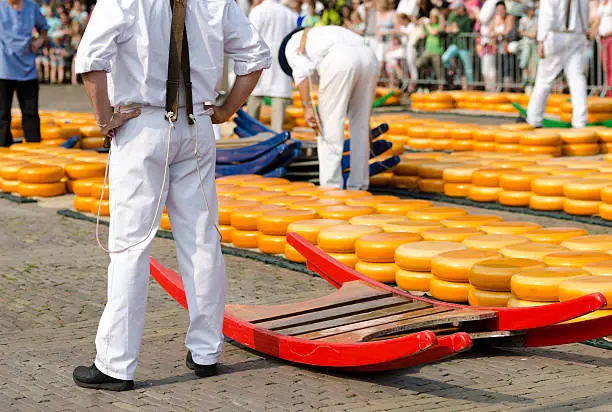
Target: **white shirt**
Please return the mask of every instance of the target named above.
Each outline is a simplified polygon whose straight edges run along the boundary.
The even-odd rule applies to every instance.
[[[600,17],[600,21],[598,29],[598,32],[600,36],[609,35],[612,33],[612,1],[608,1],[608,4],[601,4],[598,9],[598,13]]]
[[[237,3],[239,7],[245,15],[246,16],[248,16],[249,15],[251,6],[250,5],[248,0],[236,0]]]
[[[310,29],[306,42],[304,54],[298,55],[298,49],[304,32],[299,32],[292,36],[287,44],[286,51],[287,62],[292,69],[294,81],[298,85],[314,73],[332,48],[340,46],[363,46],[367,47],[364,38],[345,28],[338,26],[321,26]]]
[[[585,34],[588,30],[589,6],[588,0],[573,0],[570,12],[569,27],[566,28],[567,10],[568,0],[541,0],[539,11],[537,41],[544,41],[550,33],[555,33],[569,31]]]
[[[281,5],[278,0],[264,0],[261,4],[253,8],[249,16],[250,21],[257,30],[271,50],[272,60],[272,65],[270,69],[263,72],[258,84],[251,94],[255,96],[264,96],[273,97],[290,98],[292,94],[292,87],[291,78],[283,72],[278,61],[278,52],[282,41],[286,35],[297,27],[297,22],[298,14],[285,6]]]
[[[136,103],[161,107],[165,106],[171,15],[170,2],[162,0],[99,0],[95,8],[81,42],[76,60],[76,73],[105,70],[109,75],[109,97],[113,106],[123,106]],[[216,87],[222,76],[224,52],[234,61],[234,70],[237,75],[243,75],[269,67],[271,63],[270,50],[233,0],[192,0],[187,2],[186,28],[189,44],[194,103],[215,102],[217,95]]]
[[[395,11],[399,14],[405,14],[409,16],[416,16],[418,13],[418,0],[400,0],[400,1]]]

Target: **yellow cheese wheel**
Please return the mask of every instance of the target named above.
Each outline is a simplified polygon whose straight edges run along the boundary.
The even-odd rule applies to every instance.
[[[395,282],[399,288],[408,291],[413,291],[428,292],[430,288],[430,283],[433,276],[430,272],[425,272],[409,271],[402,269],[397,269],[395,276]]]
[[[496,251],[476,250],[458,250],[456,251],[446,252],[434,257],[431,263],[431,271],[433,275],[440,279],[452,282],[469,282],[469,274],[473,265],[482,261],[501,257]]]
[[[249,193],[255,193],[259,190],[255,188],[246,187],[242,187],[235,185],[217,185],[216,190],[218,195],[228,195],[234,197],[240,194]]]
[[[564,200],[564,204],[563,209],[566,213],[574,215],[595,215],[599,213],[600,206],[602,202],[598,201],[594,201],[582,200],[571,199],[566,197]]]
[[[473,145],[473,150],[476,152],[495,152],[496,148],[496,143],[488,141],[475,141]]]
[[[499,177],[505,174],[514,172],[519,171],[518,169],[506,168],[486,168],[484,169],[480,169],[476,171],[472,174],[472,183],[477,186],[488,187],[499,187]]]
[[[417,186],[419,190],[425,193],[444,193],[444,181],[441,179],[428,179],[420,178],[418,181]]]
[[[507,144],[497,143],[496,142],[495,147],[496,152],[505,153],[516,153],[520,151],[521,146],[518,144]]]
[[[318,197],[321,199],[336,199],[345,200],[351,198],[361,197],[366,196],[371,196],[370,192],[359,190],[330,190],[325,192]]]
[[[495,133],[495,142],[505,144],[518,144],[524,132],[518,131],[500,130]]]
[[[286,242],[284,252],[285,256],[289,261],[299,263],[304,263],[307,261],[306,260],[297,250],[287,243]]]
[[[461,242],[466,239],[473,236],[479,236],[485,233],[475,228],[453,228],[443,227],[441,228],[436,228],[424,231],[421,234],[424,240],[430,241]]]
[[[259,203],[252,201],[229,200],[227,201],[219,201],[219,224],[226,225],[231,225],[231,215],[234,210],[242,209],[247,208],[253,208],[259,205]]]
[[[374,195],[372,196],[366,196],[346,199],[345,201],[346,205],[351,206],[364,206],[375,207],[382,202],[392,201],[399,200],[398,196],[387,195]]]
[[[546,196],[532,195],[530,198],[529,207],[532,209],[537,210],[552,211],[563,210],[565,198],[562,196]]]
[[[561,143],[561,137],[558,131],[552,130],[541,129],[539,130],[522,133],[519,140],[521,145],[528,146],[559,146]]]
[[[245,182],[252,181],[260,181],[265,179],[263,176],[254,174],[241,174],[237,175],[224,176],[216,179],[217,184],[231,184],[240,185]]]
[[[330,257],[351,268],[354,269],[356,265],[359,260],[355,254],[351,253],[328,253]]]
[[[317,237],[317,243],[322,250],[326,252],[352,254],[355,250],[355,243],[359,238],[370,234],[381,233],[383,230],[375,226],[351,225],[346,224],[342,225],[328,227],[321,229]]]
[[[71,184],[73,193],[79,196],[86,197],[92,197],[91,190],[93,183],[99,182],[103,182],[103,177],[97,177],[95,178],[81,179],[73,181]]]
[[[418,189],[418,183],[420,179],[418,176],[393,176],[391,182],[391,186],[398,188],[411,189]]]
[[[568,182],[563,186],[563,195],[569,198],[573,199],[595,201],[601,201],[601,190],[609,184],[609,180],[582,178],[584,179],[579,179]]]
[[[536,195],[543,196],[564,196],[564,186],[571,182],[578,182],[582,180],[574,176],[547,176],[545,177],[541,177],[533,180],[531,184],[531,189]]]
[[[429,159],[415,159],[407,158],[405,154],[401,159],[400,163],[393,169],[393,174],[400,176],[418,176],[418,166],[424,163],[429,163],[432,161]]]
[[[430,282],[430,289],[429,293],[435,298],[446,302],[459,303],[468,303],[469,283],[450,282],[439,279],[434,276]]]
[[[230,225],[236,229],[246,231],[257,231],[257,219],[263,214],[272,210],[280,210],[284,207],[276,205],[259,205],[252,207],[242,207],[234,209],[230,214]]]
[[[504,248],[500,249],[499,253],[506,257],[513,258],[519,258],[537,260],[543,260],[546,255],[553,253],[570,251],[567,248],[557,244],[541,243],[522,243],[524,244],[511,245]]]
[[[551,176],[559,176],[572,177],[576,178],[577,177],[581,177],[595,173],[599,171],[597,169],[575,168],[563,168],[565,169],[554,170],[550,172]]]
[[[65,172],[68,177],[72,179],[81,179],[93,177],[104,177],[106,165],[103,163],[81,162],[75,162],[65,166]]]
[[[453,197],[468,197],[470,189],[473,185],[472,184],[458,183],[445,183],[443,187],[443,191],[446,196]]]
[[[513,172],[502,174],[499,178],[499,186],[503,189],[507,191],[531,191],[531,182],[535,179],[546,176],[548,175],[544,173],[524,172]]]
[[[258,239],[261,232],[255,231],[246,231],[238,230],[234,228],[231,235],[231,241],[233,245],[239,248],[254,249],[258,247]]]
[[[289,193],[289,192],[301,189],[306,189],[315,188],[315,184],[308,182],[292,182],[285,185],[280,185],[268,187],[264,188],[265,191],[278,192]]]
[[[82,138],[79,140],[81,148],[86,149],[99,149],[104,147],[104,142],[105,138],[101,136],[97,136],[95,137],[88,137]]]
[[[512,294],[508,292],[497,292],[487,291],[475,288],[474,286],[470,285],[468,293],[468,302],[470,306],[489,307],[506,307],[509,300]]]
[[[463,126],[464,125],[456,125],[456,126],[450,129],[450,134],[452,139],[455,140],[471,140],[473,137],[473,133],[476,128]]]
[[[595,143],[586,143],[584,144],[564,144],[562,148],[562,152],[564,156],[591,156],[596,155],[600,153],[600,148],[599,144]]]
[[[317,215],[315,212],[308,210],[292,210],[280,209],[278,210],[273,210],[265,212],[257,218],[257,229],[263,234],[267,235],[284,236],[287,232],[287,228],[290,223],[304,220],[315,219]]]
[[[495,136],[497,132],[497,130],[493,128],[482,128],[478,129],[475,129],[472,134],[472,138],[477,141],[484,142],[492,142],[495,140]]]
[[[383,283],[395,283],[395,273],[398,267],[393,263],[373,263],[362,261],[358,261],[355,265],[354,269],[358,272],[370,278]]]
[[[608,316],[612,316],[612,310],[598,310],[596,311],[595,311],[579,317],[563,322],[561,323],[564,324],[571,323],[582,322]],[[611,320],[612,322],[612,317]]]
[[[420,164],[418,168],[418,176],[423,179],[442,179],[444,170],[455,167],[461,166],[463,165],[460,163],[444,162],[434,161],[429,162],[425,162]]]
[[[286,236],[271,235],[267,235],[260,232],[257,242],[257,246],[262,253],[269,254],[284,254],[286,242]]]
[[[558,266],[565,267],[580,268],[587,264],[600,261],[610,260],[611,255],[607,253],[594,251],[570,251],[566,252],[559,252],[546,255],[543,260],[548,266]]]
[[[359,238],[355,244],[355,252],[359,259],[365,262],[376,263],[389,263],[394,262],[395,249],[404,244],[418,242],[423,239],[420,235],[412,233],[394,233],[388,232],[386,233],[379,233],[366,235]]]
[[[344,204],[342,200],[325,199],[327,200],[320,200],[296,203],[289,205],[289,209],[296,210],[308,210],[313,211],[318,214],[319,211],[327,207],[331,206],[340,205]]]
[[[596,131],[591,131],[587,129],[567,129],[565,130],[561,130],[559,133],[564,144],[574,144],[597,143],[599,140]]]
[[[73,203],[75,210],[82,212],[90,212],[91,210],[91,205],[94,200],[92,197],[75,196],[74,199]]]
[[[380,173],[378,174],[370,177],[370,187],[388,187],[393,185],[392,181],[394,176],[392,170],[387,172]]]
[[[419,200],[401,199],[403,200],[381,202],[376,208],[376,211],[381,214],[393,214],[405,216],[410,211],[423,208],[428,207],[433,205],[433,203],[425,200]]]
[[[103,182],[93,182],[91,186],[91,196],[94,198],[99,199],[103,195],[105,200],[109,199],[110,190],[109,185],[108,183],[104,184]]]
[[[230,243],[232,240],[232,235],[235,229],[231,226],[223,225],[219,225],[218,228],[221,235],[221,242],[226,243]]]
[[[369,215],[376,213],[376,209],[372,207],[364,206],[351,206],[338,205],[334,206],[330,206],[322,208],[318,211],[318,215],[322,218],[327,219],[339,219],[347,221],[356,216]]]
[[[13,181],[18,180],[18,172],[20,168],[30,165],[30,163],[21,161],[10,161],[12,162],[7,162],[3,164],[0,164],[0,177],[5,180],[9,180]]]
[[[344,220],[334,219],[312,219],[308,220],[296,221],[289,224],[287,228],[287,233],[296,233],[305,238],[305,240],[312,244],[316,244],[318,235],[320,231],[328,227],[343,225],[347,225]]]
[[[108,200],[104,200],[100,201],[100,200],[94,198],[92,202],[91,203],[91,213],[95,215],[100,214],[100,216],[110,216],[110,209],[109,202]]]
[[[520,235],[532,231],[541,227],[539,224],[530,222],[507,221],[503,222],[492,222],[481,225],[479,229],[488,234],[496,234],[503,235],[507,234],[514,235]]]
[[[350,219],[349,222],[354,225],[369,225],[381,227],[386,224],[404,220],[406,218],[399,215],[391,214],[374,214],[372,215],[357,216]]]
[[[64,168],[57,166],[33,165],[27,165],[19,168],[17,175],[18,180],[24,183],[52,183],[59,182],[64,176]]]
[[[526,269],[541,268],[545,267],[544,263],[536,260],[515,258],[500,258],[498,259],[491,259],[474,264],[470,270],[469,279],[470,284],[479,289],[500,292],[509,292],[511,289],[511,278],[516,274],[521,272]]]
[[[65,192],[65,182],[45,183],[26,183],[20,182],[17,191],[22,197],[51,197],[63,195]]]
[[[501,193],[503,189],[496,187],[485,187],[472,185],[469,189],[468,194],[469,198],[474,201],[479,202],[497,202],[499,198],[499,194]]]
[[[589,263],[583,266],[582,269],[588,272],[592,275],[599,276],[612,276],[612,258],[609,260]]]
[[[283,193],[266,191],[260,190],[255,191],[251,191],[242,193],[238,193],[234,195],[236,200],[245,201],[252,201],[260,203],[266,202],[273,198],[278,197],[285,197]]]
[[[530,240],[524,236],[520,235],[500,235],[489,234],[485,235],[477,236],[466,238],[462,243],[466,246],[472,249],[487,250],[494,250],[496,251],[508,246],[517,244],[526,243]]]
[[[430,148],[430,144],[431,140],[427,138],[414,138],[408,137],[410,138],[406,138],[406,146],[409,148],[416,150],[425,150]]]
[[[603,187],[600,193],[601,199],[603,202],[607,203],[612,204],[612,185],[608,185],[608,186]]]
[[[612,220],[612,204],[605,203],[601,202],[599,209],[599,213],[598,211],[600,217],[605,220]]]
[[[419,209],[413,210],[406,213],[406,217],[413,220],[428,221],[440,221],[454,217],[463,216],[468,214],[464,209],[460,208],[452,207],[441,207],[431,206]]]
[[[444,228],[441,224],[437,222],[421,221],[414,221],[409,219],[403,218],[403,220],[386,223],[380,226],[385,232],[398,233],[415,233],[419,234],[431,229]]]
[[[474,148],[474,141],[472,140],[453,140],[452,145],[451,147],[453,151],[459,152],[463,152],[472,151]]]
[[[291,183],[286,179],[280,178],[261,178],[257,179],[237,181],[233,182],[241,186],[257,188],[261,189],[277,185],[285,185]]]
[[[395,263],[401,268],[405,270],[420,271],[431,272],[431,260],[436,256],[443,253],[458,250],[464,250],[467,248],[460,244],[452,242],[424,241],[422,242],[410,243],[398,247],[395,252]]]
[[[607,235],[603,234],[601,235],[592,235],[575,237],[567,240],[563,241],[561,245],[573,251],[605,251],[612,250],[612,235]]]
[[[430,149],[435,150],[449,150],[453,147],[454,141],[451,139],[431,139],[429,142]]]
[[[502,205],[509,206],[529,206],[532,193],[531,191],[514,191],[502,190],[499,194],[498,200]]]
[[[612,309],[612,277],[608,276],[595,276],[588,274],[584,276],[580,276],[568,279],[561,282],[558,288],[559,296],[559,301],[565,301],[573,299],[593,293],[602,293],[606,298],[608,304],[601,309]]]
[[[587,231],[581,228],[561,227],[553,227],[549,228],[539,228],[524,234],[531,242],[551,243],[560,244],[564,241],[575,237],[587,235]]]
[[[534,307],[552,304],[552,302],[541,302],[522,300],[517,297],[513,295],[512,294],[508,301],[507,306],[509,308],[517,308]]]
[[[502,218],[494,215],[470,215],[468,216],[462,216],[441,220],[440,223],[447,227],[454,228],[478,228],[484,224],[502,221]]]
[[[269,198],[265,198],[261,201],[265,204],[270,205],[285,206],[289,206],[294,204],[307,203],[318,200],[315,196],[311,197],[301,196],[274,196]],[[281,192],[273,192],[276,193],[283,193]]]
[[[548,268],[526,269],[512,276],[511,283],[511,290],[513,294],[520,299],[524,300],[542,302],[555,302],[559,300],[559,285],[567,279],[584,275],[588,275],[588,273],[578,268],[558,267],[546,267]]]

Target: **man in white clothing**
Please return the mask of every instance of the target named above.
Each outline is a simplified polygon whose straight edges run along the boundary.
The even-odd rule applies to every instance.
[[[553,83],[558,74],[563,70],[569,84],[573,109],[572,126],[576,128],[582,128],[586,126],[587,118],[587,108],[586,101],[587,97],[586,78],[584,73],[585,57],[585,42],[589,27],[589,5],[587,0],[541,0],[540,4],[537,39],[538,43],[537,49],[540,60],[538,64],[535,86],[528,107],[527,122],[536,127],[541,127],[549,94]]]
[[[226,286],[225,271],[217,227],[218,212],[215,182],[215,147],[212,125],[224,122],[242,105],[257,82],[262,70],[271,65],[270,51],[233,0],[188,1],[176,0],[172,3],[152,0],[100,0],[97,4],[79,47],[75,70],[83,75],[84,85],[91,102],[102,133],[111,138],[109,160],[110,208],[108,288],[107,303],[101,318],[96,338],[96,357],[92,367],[78,366],[73,373],[74,382],[81,387],[112,390],[128,390],[134,387],[134,377],[143,330],[149,278],[149,254],[151,242],[159,226],[162,209],[166,204],[173,229],[178,259],[188,305],[190,322],[186,340],[188,350],[186,365],[201,377],[214,375],[222,347],[222,327]],[[237,81],[221,107],[210,107],[217,97],[216,87],[222,74],[224,53],[234,60]]]
[[[280,49],[279,60],[284,71],[292,76],[299,90],[303,104],[305,120],[309,126],[319,130],[319,126],[309,92],[311,76],[317,71],[319,76],[318,110],[321,121],[318,139],[319,175],[320,186],[343,188],[344,184],[341,162],[343,154],[344,140],[344,124],[348,115],[350,138],[350,173],[346,186],[350,189],[367,189],[369,185],[370,119],[371,109],[374,97],[379,64],[373,51],[365,43],[363,38],[348,29],[336,26],[321,26],[298,31],[286,37]]]
[[[272,111],[271,128],[277,132],[282,132],[286,109],[291,103],[292,87],[291,78],[283,73],[277,59],[280,43],[287,34],[296,28],[298,16],[294,11],[279,3],[279,0],[256,0],[248,18],[271,49],[273,57],[272,67],[263,73],[258,84],[249,98],[247,104],[247,113],[259,120],[260,110],[266,96],[272,99]]]

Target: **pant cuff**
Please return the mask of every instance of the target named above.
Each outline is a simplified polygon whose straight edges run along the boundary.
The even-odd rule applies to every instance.
[[[109,369],[96,357],[95,361],[94,362],[95,366],[103,373],[111,377],[116,379],[127,380],[133,380],[133,376],[129,376],[125,374],[118,373]]]

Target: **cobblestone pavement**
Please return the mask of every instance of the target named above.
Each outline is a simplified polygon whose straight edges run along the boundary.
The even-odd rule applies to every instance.
[[[612,410],[612,359],[610,351],[579,345],[532,350],[509,350],[487,349],[421,368],[383,374],[361,375],[334,374],[296,366],[246,350],[236,343],[227,342],[222,359],[222,375],[207,379],[197,379],[184,365],[184,334],[187,324],[187,315],[155,282],[151,282],[146,327],[137,377],[137,390],[124,393],[110,393],[80,389],[74,386],[70,375],[74,366],[93,360],[93,338],[105,298],[105,270],[108,257],[94,245],[93,224],[60,217],[54,210],[31,204],[18,205],[0,199],[0,309],[0,410],[228,410],[237,411],[288,410],[364,411],[401,409],[408,410],[562,410],[588,409],[606,411]],[[269,303],[301,300],[331,291],[327,284],[319,279],[236,257],[227,257],[230,302]],[[176,268],[172,241],[155,239],[152,254],[164,264]]]

